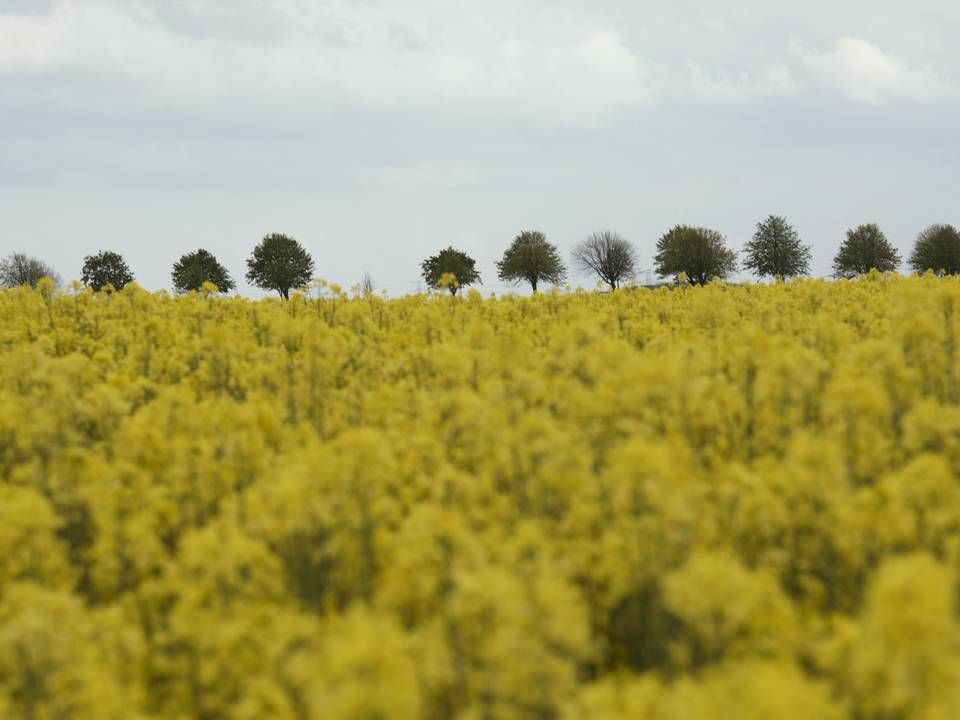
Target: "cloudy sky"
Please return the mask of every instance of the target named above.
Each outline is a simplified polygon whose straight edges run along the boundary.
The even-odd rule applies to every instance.
[[[291,233],[315,255],[318,276],[350,286],[366,271],[393,295],[416,290],[420,259],[451,243],[478,258],[486,291],[502,291],[492,263],[520,229],[540,229],[565,251],[591,231],[612,228],[634,242],[647,269],[657,236],[678,222],[717,228],[739,249],[764,215],[784,213],[813,247],[815,273],[826,274],[847,226],[878,221],[901,251],[908,251],[917,232],[930,222],[959,222],[960,100],[960,4],[954,0],[190,0],[0,0],[0,254],[22,249],[49,261],[67,278],[78,278],[83,256],[104,248],[125,253],[141,284],[150,289],[168,288],[170,267],[181,253],[203,246],[216,253],[240,281],[251,247],[267,232]]]

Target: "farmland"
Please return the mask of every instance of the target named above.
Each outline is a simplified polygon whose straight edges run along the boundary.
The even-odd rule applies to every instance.
[[[286,301],[149,293],[132,284],[118,292],[18,288],[0,296],[0,718],[645,718],[663,720],[730,718],[951,718],[960,704],[960,626],[956,606],[960,560],[960,359],[960,279],[873,274],[859,279],[541,294],[532,297],[424,294],[389,300],[328,287]]]

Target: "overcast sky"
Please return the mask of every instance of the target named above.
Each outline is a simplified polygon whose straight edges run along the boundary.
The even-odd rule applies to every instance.
[[[593,230],[615,229],[636,244],[643,268],[649,268],[656,238],[671,225],[684,222],[719,229],[738,250],[768,213],[784,214],[814,248],[814,274],[826,274],[847,226],[876,221],[904,253],[929,222],[960,222],[958,163],[960,159],[960,2],[953,0],[22,0],[0,0],[0,255],[21,249],[49,261],[68,279],[78,278],[83,256],[104,248],[122,252],[147,289],[170,287],[170,266],[183,253],[203,246],[218,255],[241,285],[250,248],[268,232],[294,235],[315,255],[318,276],[350,286],[368,270],[378,286],[396,294],[416,290],[421,258],[451,243],[477,257],[486,290],[502,292],[492,263],[521,229],[540,229],[564,251]]]

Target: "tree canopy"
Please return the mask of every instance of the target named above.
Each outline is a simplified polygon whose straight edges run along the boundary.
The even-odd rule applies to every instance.
[[[545,234],[538,231],[523,231],[513,241],[509,248],[505,251],[501,260],[497,261],[498,277],[503,281],[516,283],[524,281],[529,283],[533,292],[536,292],[541,281],[556,284],[562,283],[566,276],[566,269],[557,248],[546,240]]]
[[[798,233],[782,216],[769,215],[767,219],[758,223],[754,237],[745,245],[743,265],[760,277],[769,276],[783,279],[808,274],[812,253],[811,247],[802,243]]]
[[[960,233],[954,226],[947,224],[933,224],[919,234],[909,260],[910,268],[919,274],[931,270],[939,274],[953,275],[960,274]]]
[[[840,278],[850,278],[867,273],[874,269],[883,272],[896,271],[901,261],[900,254],[889,241],[877,224],[871,223],[861,225],[854,229],[848,230],[846,239],[841,245],[833,261],[834,276]]]
[[[461,287],[465,287],[481,281],[480,275],[475,266],[475,260],[463,252],[452,247],[448,247],[437,254],[428,258],[421,263],[422,276],[429,287],[435,289],[446,287],[451,294],[455,295]],[[443,284],[444,275],[452,275],[455,280],[453,283]]]
[[[662,236],[657,243],[657,251],[654,259],[656,272],[664,277],[685,275],[689,282],[696,284],[703,285],[715,278],[725,278],[737,270],[736,252],[726,247],[725,238],[719,231],[683,225],[677,225]]]
[[[574,247],[572,254],[573,265],[579,271],[585,274],[594,274],[612,290],[616,289],[626,280],[635,274],[637,261],[634,248],[626,239],[610,230],[592,234]]]
[[[205,282],[213,283],[222,294],[235,289],[235,284],[226,268],[208,251],[202,248],[190,253],[185,254],[173,265],[172,278],[173,286],[176,292],[181,293],[200,290]]]
[[[255,247],[247,263],[248,270],[246,277],[251,284],[265,290],[276,290],[283,299],[289,299],[290,290],[307,285],[312,280],[314,269],[314,262],[311,256],[298,241],[286,235],[273,233],[266,236]]]
[[[9,288],[27,285],[31,287],[36,287],[38,282],[45,277],[52,279],[58,286],[61,282],[60,277],[50,265],[36,258],[28,256],[24,253],[16,252],[0,260],[0,286]]]
[[[95,255],[86,256],[82,267],[81,282],[98,292],[108,285],[118,291],[134,280],[134,275],[121,255],[112,251],[101,251]]]

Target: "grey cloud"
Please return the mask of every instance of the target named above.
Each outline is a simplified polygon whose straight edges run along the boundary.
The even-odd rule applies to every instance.
[[[744,0],[633,2],[412,0],[401,4],[378,1],[113,2],[93,0],[35,3],[6,1],[0,13],[0,252],[29,249],[75,278],[83,255],[108,245],[127,254],[144,286],[162,288],[177,254],[202,245],[219,254],[239,278],[248,249],[267,231],[292,232],[316,253],[320,275],[350,286],[366,269],[393,293],[416,289],[418,260],[440,245],[459,244],[479,257],[486,289],[500,291],[491,263],[519,229],[538,226],[565,250],[589,231],[612,226],[636,242],[646,264],[658,234],[677,221],[717,226],[739,248],[767,212],[786,213],[815,249],[815,266],[824,273],[847,225],[877,220],[903,250],[925,222],[949,221],[958,153],[956,79],[960,55],[947,34],[960,20],[960,6],[936,0],[832,3]]]

